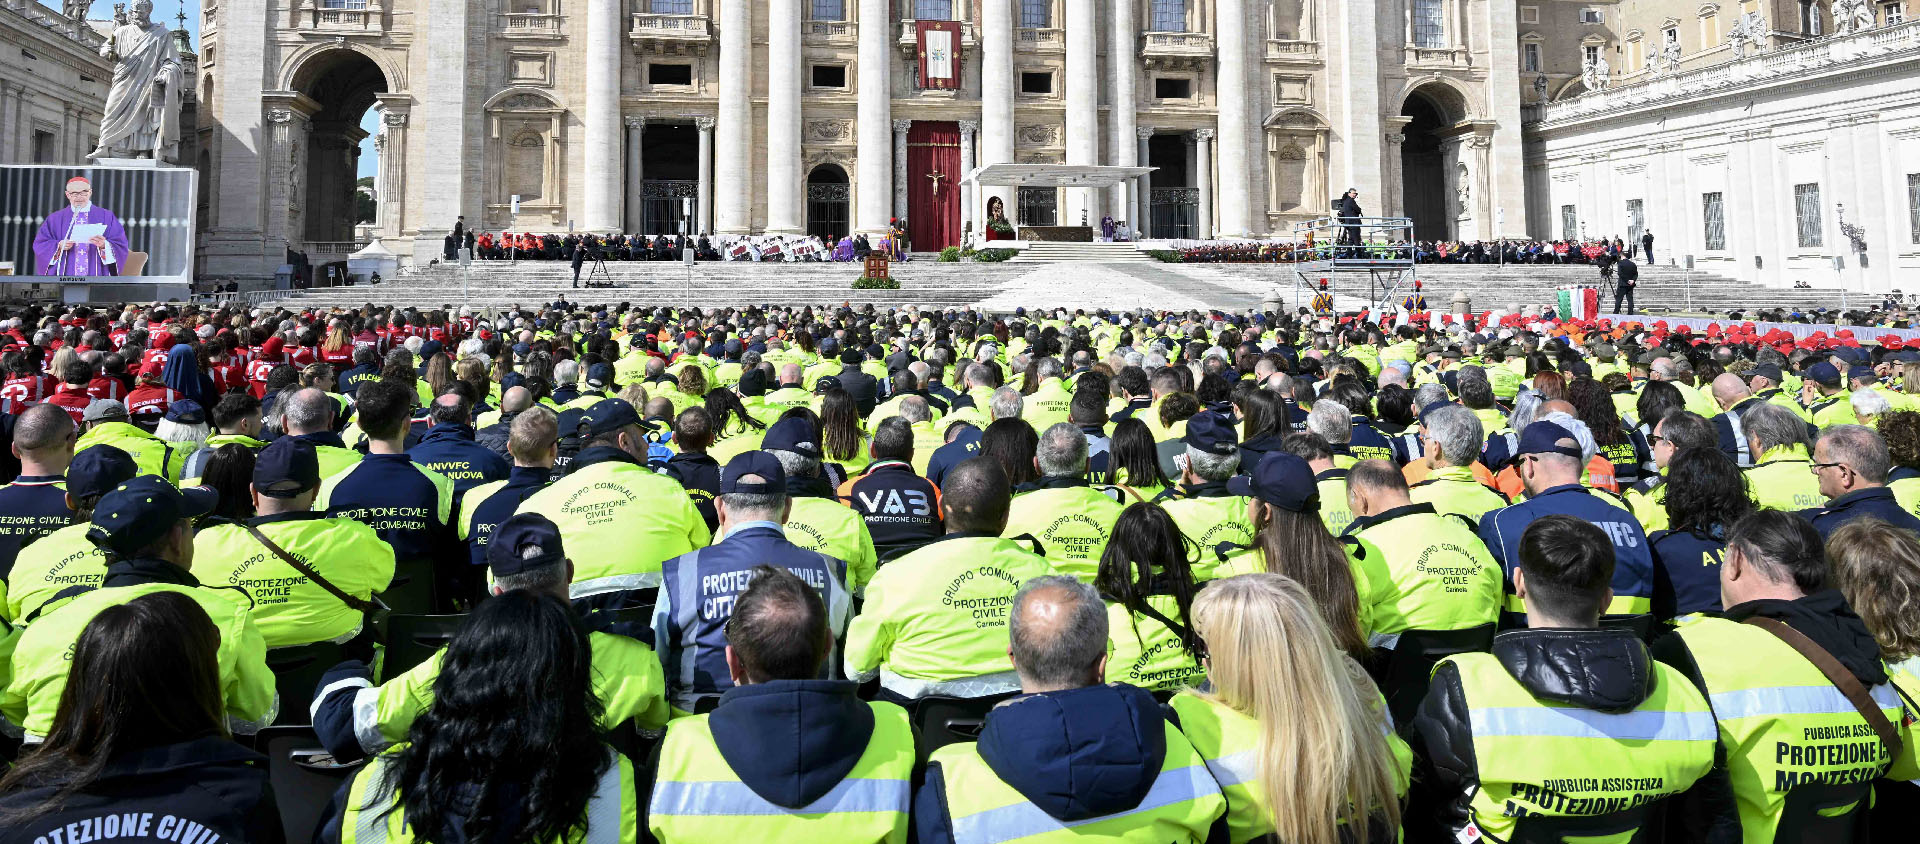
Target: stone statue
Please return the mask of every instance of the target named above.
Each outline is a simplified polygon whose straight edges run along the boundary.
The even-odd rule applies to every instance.
[[[1643,70],[1648,77],[1658,76],[1661,68],[1660,54],[1659,51],[1650,50],[1645,57],[1643,64]]]
[[[1727,34],[1727,40],[1737,59],[1744,58],[1748,47],[1754,48],[1757,52],[1763,43],[1766,33],[1766,25],[1764,19],[1759,12],[1748,12],[1737,19]]]
[[[1834,19],[1834,30],[1836,35],[1849,35],[1872,28],[1874,17],[1873,7],[1869,0],[1835,0],[1832,4],[1832,12]]]
[[[1543,102],[1546,101],[1549,82],[1547,77],[1543,74],[1536,76],[1532,84],[1537,99]]]
[[[99,147],[88,155],[88,159],[149,157],[173,163],[178,153],[183,75],[172,33],[163,24],[151,21],[152,0],[134,0],[130,11],[116,3],[115,26],[99,53],[114,64],[113,76],[101,124]]]
[[[77,22],[84,21],[91,4],[90,0],[63,0],[63,12],[65,16]]]
[[[1592,61],[1582,61],[1582,82],[1589,91],[1601,91],[1606,89],[1610,83],[1610,65],[1603,55],[1599,55]]]
[[[1662,48],[1662,57],[1666,65],[1667,71],[1679,71],[1681,56],[1681,47],[1677,41],[1667,41]]]

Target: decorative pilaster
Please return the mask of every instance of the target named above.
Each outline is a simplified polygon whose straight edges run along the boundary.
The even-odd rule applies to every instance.
[[[1151,235],[1152,173],[1139,176],[1136,194],[1136,207],[1134,221],[1134,229],[1137,239],[1143,239]],[[1137,148],[1136,164],[1147,165],[1150,160],[1150,140],[1157,131],[1151,127],[1136,127]]]
[[[894,195],[891,217],[906,215],[908,207],[908,193],[906,169],[907,155],[907,137],[913,121],[907,120],[895,120],[891,123],[893,131],[892,180]]]
[[[1195,183],[1198,189],[1198,222],[1196,238],[1206,240],[1214,238],[1213,209],[1213,174],[1211,145],[1215,135],[1215,130],[1203,128],[1194,130],[1196,178]]]
[[[693,226],[697,233],[703,235],[712,231],[713,198],[713,153],[716,118],[708,116],[698,116],[694,120],[698,134],[698,194],[696,211]]]
[[[627,233],[639,233],[643,224],[643,185],[642,148],[646,124],[645,117],[628,117],[623,120],[626,131],[626,176],[625,209],[623,231]]]
[[[971,173],[975,167],[975,143],[974,136],[980,127],[977,121],[958,121],[962,178]],[[975,221],[974,210],[977,206],[976,202],[977,185],[969,185],[961,189],[961,220],[966,221]],[[977,222],[973,230],[977,232],[981,229]]]

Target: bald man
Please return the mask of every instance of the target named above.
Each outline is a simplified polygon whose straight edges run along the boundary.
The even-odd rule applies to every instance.
[[[463,396],[450,392],[436,398],[429,412],[427,432],[418,444],[408,450],[408,456],[414,462],[453,481],[456,498],[475,486],[508,479],[512,467],[502,456],[476,441],[472,420],[472,402]]]
[[[1723,373],[1715,378],[1710,386],[1714,401],[1723,411],[1712,418],[1720,450],[1744,469],[1752,467],[1758,456],[1750,452],[1748,439],[1742,429],[1741,418],[1751,408],[1764,400],[1754,396],[1747,382],[1738,375],[1731,373]]]

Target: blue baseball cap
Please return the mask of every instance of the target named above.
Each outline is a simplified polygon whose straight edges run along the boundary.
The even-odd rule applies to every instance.
[[[204,424],[207,418],[204,408],[196,401],[189,399],[181,399],[170,404],[164,416],[165,420],[184,425],[197,425]]]
[[[1851,380],[1862,380],[1868,382],[1872,382],[1877,381],[1877,376],[1872,367],[1868,366],[1857,365],[1850,367],[1846,376]]]
[[[494,529],[487,544],[486,561],[495,578],[504,577],[566,561],[561,534],[556,525],[546,517],[537,513],[520,513],[512,516]],[[538,553],[527,556],[529,549],[538,548]]]
[[[613,384],[615,379],[615,369],[611,364],[603,363],[597,363],[588,367],[586,373],[586,381],[588,386],[598,389],[604,388]]]
[[[96,546],[120,556],[136,553],[162,538],[181,520],[199,517],[211,511],[218,503],[218,493],[207,487],[176,488],[164,479],[151,475],[139,475],[103,495],[93,513],[87,538]]]
[[[316,451],[312,443],[297,437],[280,437],[257,454],[253,475],[253,488],[262,495],[277,498],[291,498],[318,487],[320,478]]]
[[[1828,361],[1820,361],[1809,367],[1805,373],[1806,377],[1818,383],[1829,386],[1836,386],[1841,382],[1842,376],[1838,368]]]
[[[630,425],[638,426],[651,430],[629,402],[618,398],[607,398],[596,403],[587,411],[586,420],[591,435],[596,437],[616,432]]]
[[[1567,428],[1556,423],[1547,421],[1536,421],[1525,428],[1520,437],[1514,456],[1537,454],[1558,454],[1578,459],[1583,456],[1579,441]]]
[[[784,494],[786,490],[784,470],[776,457],[764,451],[746,451],[735,457],[722,469],[718,494]],[[750,482],[740,480],[746,476],[758,476],[763,480]]]
[[[1212,454],[1223,455],[1235,453],[1239,442],[1238,433],[1226,416],[1214,411],[1202,411],[1187,420],[1186,432],[1182,440],[1187,446]]]
[[[1251,497],[1288,511],[1298,513],[1318,512],[1320,504],[1317,483],[1310,467],[1304,459],[1287,452],[1270,452],[1253,468],[1251,474],[1236,475],[1227,482],[1228,492],[1233,495]]]
[[[103,495],[138,475],[138,466],[129,454],[120,448],[108,445],[93,445],[74,455],[67,472],[65,486],[68,495],[77,500]]]
[[[768,451],[788,451],[814,459],[821,459],[823,455],[821,448],[819,430],[803,417],[788,417],[776,421],[763,435],[761,448]]]

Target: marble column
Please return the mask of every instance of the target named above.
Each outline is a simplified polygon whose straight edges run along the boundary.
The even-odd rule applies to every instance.
[[[1151,235],[1151,218],[1152,174],[1148,173],[1139,177],[1137,181],[1136,202],[1134,229],[1136,233],[1136,239],[1143,239]],[[1156,132],[1153,127],[1136,127],[1137,145],[1136,164],[1144,166],[1150,163],[1150,140]]]
[[[716,118],[707,116],[698,116],[694,120],[698,133],[697,167],[698,173],[697,202],[692,227],[696,235],[712,232],[713,196],[713,147]]]
[[[1097,121],[1099,98],[1098,60],[1098,34],[1101,24],[1097,17],[1096,0],[1067,0],[1064,31],[1066,43],[1065,76],[1065,163],[1071,165],[1098,165],[1098,129]],[[1058,221],[1061,225],[1080,225],[1084,216],[1088,224],[1097,224],[1100,214],[1100,204],[1097,197],[1098,188],[1071,188],[1065,191],[1065,205]]]
[[[747,0],[719,0],[719,68],[720,84],[717,121],[716,178],[724,184],[715,207],[715,232],[722,234],[749,234],[752,226],[752,80],[751,3]]]
[[[802,172],[802,115],[801,0],[772,0],[768,5],[768,78],[766,155],[767,185],[766,232],[791,234],[804,231],[804,217],[801,198]]]
[[[980,0],[981,37],[981,115],[978,154],[979,164],[1013,163],[1014,159],[1014,70],[1013,66],[1014,20],[1014,0]],[[980,186],[977,191],[975,232],[985,231],[986,196],[999,194],[1010,218],[1015,207],[1015,190],[1005,186]]]
[[[1132,166],[1143,162],[1136,154],[1137,109],[1132,106],[1136,101],[1137,64],[1135,58],[1139,28],[1135,22],[1136,5],[1129,1],[1111,3],[1110,16],[1106,23],[1109,27],[1108,58],[1111,102],[1117,105],[1109,113],[1109,165]],[[1137,231],[1140,221],[1137,210],[1138,185],[1123,182],[1113,189],[1111,207],[1115,217],[1124,217]]]
[[[891,123],[893,131],[892,173],[893,203],[890,217],[899,217],[907,214],[908,208],[907,148],[908,136],[912,121],[908,120],[895,120]]]
[[[1403,145],[1406,139],[1405,128],[1413,118],[1396,116],[1382,119],[1385,147],[1383,158],[1384,172],[1381,188],[1381,194],[1374,202],[1381,210],[1381,216],[1402,216],[1406,213],[1404,198]]]
[[[1198,192],[1198,203],[1196,237],[1204,240],[1214,238],[1213,205],[1213,171],[1211,151],[1211,144],[1215,136],[1215,130],[1202,128],[1194,131],[1196,180]]]
[[[585,106],[583,116],[584,171],[589,174],[584,186],[585,203],[582,226],[588,232],[611,232],[621,229],[622,152],[620,120],[621,33],[621,0],[587,0],[585,33]]]
[[[629,117],[624,119],[626,130],[626,159],[627,189],[625,195],[624,233],[639,233],[643,224],[643,203],[644,187],[642,159],[642,147],[646,123],[643,117]]]
[[[975,133],[979,128],[978,121],[959,121],[960,165],[963,178],[972,172],[975,166]],[[955,187],[960,190],[961,207],[961,217],[964,228],[967,222],[975,221],[974,211],[976,203],[977,186],[971,184],[963,186],[956,183]],[[971,227],[973,232],[980,231],[977,224]]]
[[[1217,39],[1218,73],[1216,84],[1218,106],[1217,123],[1219,135],[1219,229],[1223,236],[1244,237],[1252,234],[1251,188],[1253,179],[1250,157],[1250,136],[1248,100],[1250,90],[1260,88],[1251,84],[1246,55],[1246,39],[1230,36],[1247,30],[1246,0],[1218,0],[1217,15],[1221,37]]]
[[[889,0],[858,0],[857,105],[855,205],[853,231],[876,236],[886,233],[893,193],[887,189],[892,171],[890,126],[892,41],[894,37]]]

